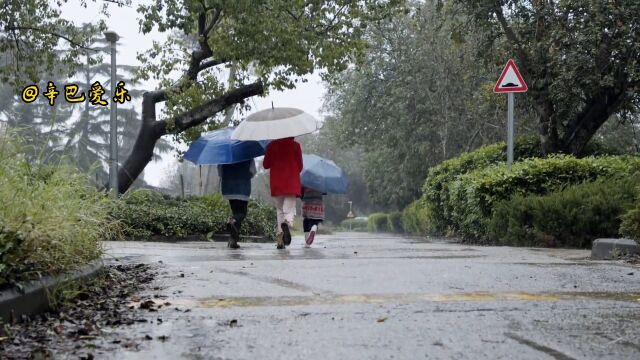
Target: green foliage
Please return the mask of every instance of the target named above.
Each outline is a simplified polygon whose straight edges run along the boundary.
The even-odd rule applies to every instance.
[[[634,204],[632,208],[626,213],[622,216],[622,220],[620,228],[620,232],[623,236],[634,239],[640,243],[640,186],[636,188],[636,196]],[[636,177],[638,176],[636,173]]]
[[[0,28],[2,32],[0,39],[0,50],[3,60],[0,64],[0,81],[21,90],[28,84],[40,82],[42,74],[64,73],[70,75],[83,59],[84,55],[92,37],[106,30],[106,25],[104,21],[100,21],[82,28],[76,27],[73,21],[61,18],[60,7],[68,0],[50,1],[28,0],[6,0],[0,10]],[[101,13],[107,14],[106,2]],[[131,0],[121,0],[126,4]]]
[[[607,179],[571,186],[561,191],[539,196],[516,195],[509,200],[502,201],[496,204],[488,226],[488,238],[502,245],[590,248],[593,240],[602,237],[619,237],[620,218],[632,205],[636,195],[635,190],[638,178],[624,178],[622,179]]]
[[[495,64],[495,74],[503,63],[494,61],[496,52],[514,56],[529,88],[527,95],[535,103],[539,113],[539,125],[547,130],[546,147],[553,152],[561,151],[581,155],[584,146],[598,128],[615,113],[638,113],[640,82],[639,62],[640,56],[640,7],[637,1],[591,1],[577,0],[555,1],[505,0],[455,0],[447,3],[452,19],[462,24],[473,23],[475,32],[485,35],[486,42],[480,44],[477,55]]]
[[[155,30],[170,33],[165,43],[155,42],[149,51],[137,55],[143,65],[138,75],[146,80],[152,77],[160,82],[161,87],[169,91],[164,115],[169,119],[220,96],[232,88],[237,88],[252,81],[261,80],[267,89],[294,88],[303,76],[317,69],[324,75],[346,69],[348,64],[359,60],[365,47],[364,32],[368,25],[394,15],[403,10],[403,0],[365,1],[315,1],[311,2],[276,0],[264,1],[242,0],[227,1],[221,0],[163,0],[138,6],[141,30],[145,35]],[[200,71],[196,79],[191,75],[185,74],[176,88],[176,69],[189,69],[196,57],[203,57],[204,62],[211,60],[221,66],[210,66]],[[224,67],[235,69],[235,82],[228,85],[223,75]],[[210,129],[210,124],[219,125],[223,118],[219,116],[203,126]],[[191,140],[193,134],[177,135],[178,140]],[[248,110],[249,104],[242,103],[239,111]],[[169,124],[169,132],[177,131]]]
[[[405,231],[402,221],[402,213],[398,211],[388,214],[387,219],[388,222],[387,227],[391,232],[398,233],[404,233]]]
[[[401,209],[420,196],[420,191],[429,167],[480,144],[496,141],[504,136],[502,128],[494,126],[504,121],[504,99],[493,94],[491,84],[495,81],[496,73],[488,71],[489,67],[477,61],[473,45],[478,41],[474,31],[461,34],[462,42],[452,38],[452,23],[444,20],[435,10],[435,1],[415,2],[406,16],[398,16],[367,31],[369,46],[365,54],[366,62],[335,77],[325,98],[327,111],[337,120],[336,125],[327,129],[341,143],[364,148],[363,158],[364,176],[369,194],[374,204],[387,209]],[[524,113],[518,113],[519,132],[526,133],[530,110],[520,105]]]
[[[631,175],[640,169],[640,157],[626,156],[590,157],[579,159],[569,156],[556,156],[543,159],[533,158],[514,163],[512,170],[508,170],[505,164],[494,165],[459,176],[448,185],[447,209],[451,209],[451,218],[455,231],[461,236],[471,239],[486,239],[486,227],[495,206],[499,201],[508,199],[516,195],[543,195],[553,191],[557,191],[567,186],[603,178],[611,178]]]
[[[139,239],[148,239],[154,235],[181,237],[200,234],[219,233],[225,232],[225,224],[231,214],[229,209],[228,202],[219,194],[210,194],[200,197],[192,197],[184,199],[172,198],[149,190],[134,190],[126,193],[114,207],[112,216],[120,221],[125,227],[124,232],[126,236]],[[248,215],[242,226],[242,235],[253,235],[275,237],[275,213],[273,207],[251,201],[249,205]]]
[[[0,209],[0,286],[16,281],[35,278],[39,275],[53,274],[71,270],[100,257],[102,252],[100,241],[114,237],[118,234],[119,225],[109,219],[110,201],[91,186],[87,178],[79,173],[75,168],[59,165],[39,165],[28,161],[22,150],[23,144],[12,134],[0,135]]]
[[[454,226],[453,214],[455,209],[450,201],[450,187],[453,181],[459,177],[470,172],[506,162],[506,143],[500,141],[499,143],[483,146],[473,151],[445,161],[431,168],[423,187],[423,200],[430,210],[432,232],[442,234],[450,232]],[[518,161],[531,158],[541,157],[542,155],[539,139],[534,137],[518,137],[514,146],[514,161]],[[619,154],[617,150],[594,141],[587,146],[584,154],[597,156],[611,154]]]
[[[445,233],[453,224],[452,214],[454,209],[449,206],[449,187],[452,181],[458,177],[469,172],[496,164],[506,162],[506,153],[507,147],[505,142],[483,146],[471,152],[465,153],[457,157],[444,161],[438,165],[431,168],[423,187],[423,198],[426,206],[430,208],[429,214],[432,230],[438,233]],[[514,161],[541,156],[540,144],[538,139],[529,137],[517,138],[514,148]]]
[[[373,213],[368,216],[368,224],[367,228],[369,232],[388,232],[389,230],[388,215],[383,213]]]
[[[345,219],[347,220],[343,220],[340,224],[340,229],[344,231],[368,232],[368,220],[362,219]]]
[[[408,205],[402,212],[402,224],[405,232],[417,235],[424,235],[435,232],[433,228],[433,212],[429,205],[424,200],[420,199]]]

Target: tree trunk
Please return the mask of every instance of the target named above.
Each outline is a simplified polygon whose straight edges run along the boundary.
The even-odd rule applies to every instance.
[[[573,122],[569,122],[563,138],[563,151],[576,155],[581,155],[588,143],[598,130],[610,117],[619,107],[624,100],[625,96],[625,89],[610,89],[594,99],[588,104],[583,112],[577,115]]]
[[[142,108],[142,124],[130,155],[118,171],[118,189],[119,193],[124,193],[136,179],[152,159],[156,141],[164,134],[158,130],[157,122],[155,120],[156,116],[155,111],[156,101],[150,92],[143,95]]]
[[[541,144],[541,148],[543,155],[546,155],[558,152],[561,147],[561,145],[558,134],[558,124],[555,119],[556,115],[554,113],[553,104],[545,99],[538,107],[540,128],[539,133]]]

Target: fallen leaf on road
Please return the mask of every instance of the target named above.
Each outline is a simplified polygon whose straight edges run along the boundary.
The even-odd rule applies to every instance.
[[[377,322],[380,323],[385,322],[387,319],[387,317],[381,317],[377,319]]]
[[[147,300],[140,303],[140,308],[143,309],[151,309],[155,304],[156,303],[152,300]]]

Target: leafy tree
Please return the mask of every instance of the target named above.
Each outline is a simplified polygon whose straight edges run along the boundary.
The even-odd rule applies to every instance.
[[[266,89],[292,88],[301,76],[320,68],[328,72],[344,70],[349,62],[364,48],[363,36],[365,24],[392,14],[400,6],[401,0],[371,1],[301,1],[267,0],[258,1],[240,0],[162,0],[149,5],[139,5],[138,10],[142,16],[140,23],[143,34],[155,29],[173,34],[165,44],[155,43],[151,51],[138,56],[144,65],[140,75],[144,80],[152,76],[160,81],[160,89],[144,93],[142,104],[142,126],[131,154],[118,173],[119,192],[124,192],[151,159],[156,141],[166,134],[177,134],[198,126],[222,113],[230,105],[242,103],[246,98],[264,93]],[[232,65],[236,68],[236,86],[227,86],[219,78],[223,67]],[[157,103],[165,103],[164,117],[159,120],[156,115]]]
[[[59,72],[61,68],[70,76],[73,72],[74,68],[80,65],[83,60],[82,54],[93,36],[106,30],[106,24],[102,21],[89,25],[83,29],[75,26],[72,21],[61,19],[59,7],[68,0],[51,1],[31,0],[4,0],[0,9],[0,52],[5,60],[0,63],[0,79],[3,83],[22,88],[26,83],[36,83],[41,80],[40,74]],[[103,13],[107,14],[107,4],[128,4],[131,0],[103,0]],[[81,0],[81,5],[86,7],[87,2],[101,0]]]
[[[472,32],[464,34],[456,32],[455,22],[440,20],[434,1],[414,3],[409,14],[397,17],[369,28],[366,35],[369,45],[363,65],[334,78],[326,98],[326,110],[338,120],[328,128],[341,143],[359,146],[366,150],[361,159],[368,191],[375,204],[388,208],[400,209],[418,197],[429,167],[451,157],[485,143],[504,138],[505,104],[491,91],[495,77],[475,56],[478,35]],[[526,132],[529,115],[526,105],[518,115],[520,132]]]
[[[539,133],[545,153],[560,152],[580,154],[598,129],[614,114],[624,116],[638,112],[640,81],[640,2],[615,0],[608,1],[588,0],[546,1],[538,0],[451,0],[443,3],[456,18],[460,12],[468,13],[486,36],[483,56],[502,50],[509,56],[515,57],[521,72],[529,86],[529,91],[526,96],[532,98],[538,117]]]

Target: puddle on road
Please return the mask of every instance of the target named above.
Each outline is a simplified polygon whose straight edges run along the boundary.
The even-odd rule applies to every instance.
[[[283,297],[240,297],[197,299],[168,299],[172,304],[198,308],[218,308],[241,307],[316,305],[349,304],[357,303],[362,304],[397,303],[418,302],[472,302],[495,301],[525,301],[540,302],[563,301],[590,300],[618,301],[640,303],[640,293],[592,292],[568,292],[546,293],[510,292],[499,293],[477,292],[467,293],[437,294],[378,294],[344,295],[295,296]]]
[[[381,256],[377,255],[373,256],[369,256],[365,253],[361,254],[351,254],[339,253],[326,255],[320,252],[285,252],[269,254],[270,253],[246,255],[234,253],[224,254],[178,256],[172,258],[172,261],[193,263],[194,262],[204,262],[241,261],[254,261],[283,260],[281,261],[296,260],[356,260],[405,259],[431,259],[435,260],[442,259],[460,259],[483,258],[487,255],[413,255]]]

